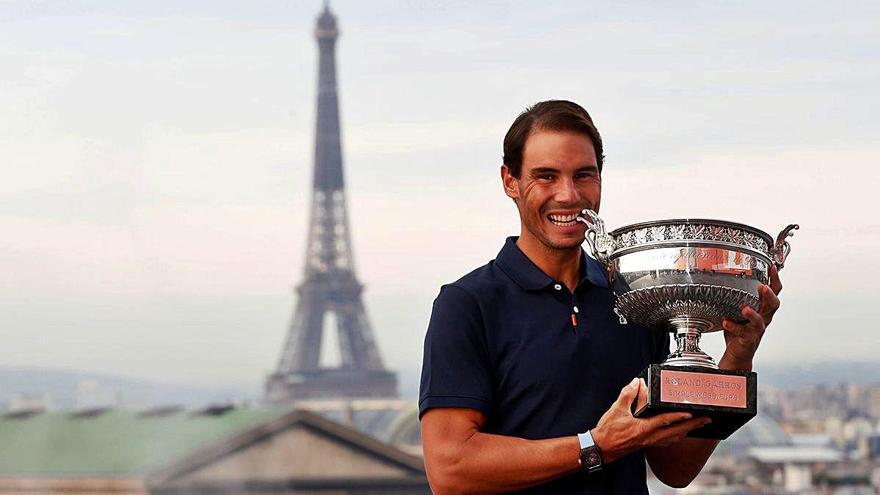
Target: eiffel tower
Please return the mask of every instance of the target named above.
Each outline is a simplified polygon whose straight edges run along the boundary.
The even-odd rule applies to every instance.
[[[385,369],[366,315],[361,295],[364,287],[356,280],[345,198],[335,64],[335,46],[338,35],[336,19],[325,2],[323,12],[318,16],[315,33],[319,49],[317,110],[312,197],[304,280],[298,288],[298,302],[277,370],[268,377],[266,384],[266,400],[275,404],[305,399],[394,398],[398,397],[396,375]],[[336,330],[339,352],[339,365],[330,367],[321,364],[322,346],[328,344],[324,334],[329,322],[330,331]]]

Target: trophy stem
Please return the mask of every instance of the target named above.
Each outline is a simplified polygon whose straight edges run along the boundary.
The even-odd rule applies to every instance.
[[[717,365],[709,355],[700,349],[699,342],[702,333],[712,327],[712,322],[708,320],[699,318],[679,317],[669,320],[674,329],[677,349],[669,355],[664,363],[673,366],[691,366],[718,369]]]

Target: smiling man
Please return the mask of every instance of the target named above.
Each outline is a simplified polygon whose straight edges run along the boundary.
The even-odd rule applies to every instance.
[[[634,378],[650,363],[663,361],[669,351],[668,335],[632,325],[622,326],[613,311],[613,299],[603,267],[583,252],[585,226],[574,218],[584,208],[599,211],[603,160],[602,141],[586,109],[567,101],[542,101],[518,115],[504,139],[504,164],[500,171],[505,194],[515,202],[521,220],[520,237],[509,237],[494,261],[443,287],[435,302],[425,342],[420,397],[420,412],[426,469],[435,494],[462,493],[647,494],[645,459],[659,479],[672,486],[686,486],[699,472],[718,442],[683,437],[709,420],[684,413],[669,413],[641,420],[632,416],[631,405],[646,394],[644,382]],[[761,287],[761,313],[745,308],[746,325],[725,322],[726,351],[718,365],[724,369],[748,369],[765,328],[779,305],[776,295],[782,287],[773,272],[773,289]]]

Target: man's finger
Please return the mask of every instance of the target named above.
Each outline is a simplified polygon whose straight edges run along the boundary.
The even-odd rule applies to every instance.
[[[763,318],[766,324],[769,324],[775,313],[780,308],[780,300],[769,286],[760,286],[759,290],[760,300],[760,308],[759,312]]]
[[[726,318],[722,320],[722,326],[725,331],[730,334],[734,336],[741,336],[745,331],[745,324],[740,324]]]
[[[757,331],[762,334],[766,327],[766,323],[762,316],[748,306],[744,306],[741,312],[742,316],[747,320],[745,323],[738,323],[726,318],[722,320],[722,326],[724,330],[734,336],[741,337],[747,337]]]
[[[681,423],[681,422],[689,420],[693,417],[691,413],[683,412],[673,412],[671,413],[665,413],[646,419],[648,429],[660,429]]]
[[[766,321],[762,315],[753,309],[749,306],[745,306],[740,313],[748,320],[745,326],[749,326],[757,328],[762,328],[766,326]]]
[[[770,277],[770,283],[769,285],[772,291],[777,295],[781,292],[783,287],[781,281],[779,277],[777,268],[775,266],[771,265],[769,273]]]
[[[643,407],[647,402],[647,397],[648,393],[647,386],[643,378],[638,378],[638,388],[636,400],[635,410],[637,411]]]
[[[618,398],[615,403],[616,408],[617,407],[625,408],[629,413],[633,402],[637,396],[639,391],[639,378],[635,378],[622,388]]]

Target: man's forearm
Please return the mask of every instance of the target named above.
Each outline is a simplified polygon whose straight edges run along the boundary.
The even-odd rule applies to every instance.
[[[579,469],[579,443],[576,436],[537,440],[529,440],[513,437],[475,432],[470,438],[456,446],[447,444],[426,455],[429,479],[435,494],[456,493],[491,494],[519,490],[549,481]]]
[[[692,438],[686,438],[668,446],[655,446],[646,450],[646,456],[652,471],[659,480],[668,485],[677,488],[682,488],[688,485],[700,472],[719,442],[715,440]]]

